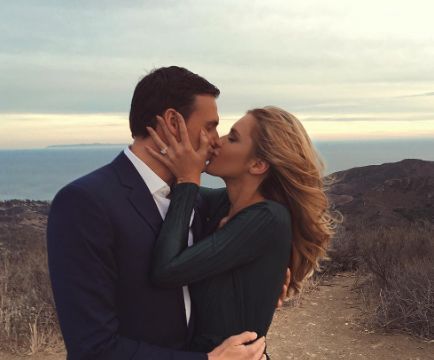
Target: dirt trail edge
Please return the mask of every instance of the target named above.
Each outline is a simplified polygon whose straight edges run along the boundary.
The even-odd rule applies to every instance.
[[[376,333],[361,326],[357,320],[361,313],[359,309],[360,302],[357,298],[357,293],[352,289],[355,279],[354,273],[341,273],[324,282],[316,289],[304,295],[299,306],[295,307],[283,307],[277,310],[267,337],[267,348],[272,360],[337,359],[380,359],[425,360],[434,359],[434,343],[421,341],[402,334],[395,334],[391,335]]]

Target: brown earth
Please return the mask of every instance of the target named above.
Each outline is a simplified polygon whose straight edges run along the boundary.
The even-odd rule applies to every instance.
[[[353,359],[362,360],[366,359],[381,360],[385,359],[398,360],[427,360],[434,359],[434,341],[424,341],[401,334],[384,334],[379,331],[365,328],[359,320],[361,313],[361,304],[354,289],[355,277],[354,273],[341,273],[327,280],[324,280],[314,289],[304,294],[298,305],[294,307],[285,304],[282,308],[277,310],[271,327],[267,337],[268,351],[273,360],[301,360],[314,359],[318,360]],[[24,358],[31,360],[65,360],[65,353],[51,354],[41,354],[30,356],[19,356],[0,353],[0,360],[20,360]]]
[[[401,334],[382,334],[381,332],[365,328],[359,320],[361,313],[361,304],[353,287],[355,283],[355,275],[351,273],[340,273],[326,281],[322,281],[320,285],[309,293],[304,295],[298,307],[284,307],[277,310],[267,337],[268,351],[272,360],[296,360],[315,359],[319,360],[350,359],[366,359],[381,360],[385,359],[402,360],[425,360],[434,359],[434,341],[428,342],[417,339]]]

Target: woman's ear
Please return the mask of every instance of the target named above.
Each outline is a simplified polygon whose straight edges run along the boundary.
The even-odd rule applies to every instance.
[[[261,159],[255,158],[257,159],[254,159],[251,165],[249,172],[254,175],[262,175],[266,173],[268,171],[269,167],[269,163]]]

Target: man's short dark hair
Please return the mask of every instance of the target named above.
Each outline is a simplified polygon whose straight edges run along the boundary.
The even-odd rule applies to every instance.
[[[167,108],[172,108],[181,113],[186,121],[194,110],[195,95],[210,95],[216,98],[220,95],[220,90],[215,86],[200,76],[184,68],[175,66],[157,68],[153,70],[147,75],[140,80],[135,89],[132,100],[129,118],[131,132],[133,137],[147,137],[148,133],[145,127],[148,126],[155,128],[156,124],[156,115],[162,115]]]

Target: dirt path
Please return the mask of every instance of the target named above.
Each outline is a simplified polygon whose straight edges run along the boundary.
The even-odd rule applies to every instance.
[[[277,311],[267,337],[268,351],[273,360],[303,360],[307,359],[324,360],[340,359],[353,360],[427,360],[434,359],[434,342],[423,342],[401,334],[388,335],[372,332],[358,325],[357,318],[360,314],[356,293],[350,289],[354,282],[354,275],[350,273],[342,273],[325,282],[316,289],[306,294],[298,307],[285,306]],[[65,360],[65,354],[38,354],[40,355],[24,357],[30,360]],[[0,353],[0,360],[18,360],[24,358]]]
[[[373,332],[358,325],[357,318],[360,313],[356,293],[351,288],[355,280],[353,273],[341,273],[320,285],[318,289],[306,294],[298,307],[284,307],[276,311],[273,322],[267,337],[268,350],[272,360],[297,360],[314,359],[318,360],[353,359],[361,360],[366,359],[381,360],[385,359],[398,360],[425,360],[434,359],[434,343],[423,342],[401,334],[387,335]]]

